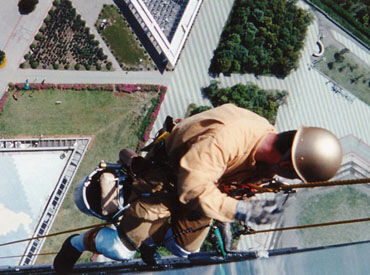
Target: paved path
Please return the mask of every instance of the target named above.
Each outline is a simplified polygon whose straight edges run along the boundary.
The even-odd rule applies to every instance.
[[[46,83],[95,83],[99,84],[104,83],[140,83],[149,84],[151,83],[167,85],[169,84],[172,73],[168,73],[162,76],[158,71],[134,72],[115,71],[113,72],[87,71],[76,71],[62,70],[58,71],[52,70],[41,70],[25,69],[23,70],[18,70],[17,74],[12,77],[12,81],[17,82],[24,82],[28,78],[30,82],[40,82],[46,78]]]
[[[52,0],[40,0],[33,12],[27,15],[20,15],[18,11],[17,1],[7,1],[1,0],[0,17],[0,49],[6,53],[7,59],[7,63],[5,67],[0,70],[0,98],[2,97],[7,88],[8,82],[13,82],[20,70],[18,65],[22,62],[24,54],[28,53],[29,46],[47,14],[52,4]]]

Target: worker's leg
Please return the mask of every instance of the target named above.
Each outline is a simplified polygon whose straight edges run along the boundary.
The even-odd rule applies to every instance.
[[[144,262],[150,265],[154,265],[158,263],[160,256],[157,252],[157,245],[161,244],[162,241],[166,232],[169,227],[168,220],[170,213],[167,207],[168,195],[158,193],[148,198],[141,198],[132,203],[130,208],[125,213],[119,225],[118,229],[122,242],[131,249],[139,249],[141,253],[141,256]]]
[[[188,211],[185,206],[181,206],[176,209],[171,217],[171,228],[167,231],[164,239],[164,243],[167,249],[171,251],[175,255],[182,257],[186,257],[189,253],[198,252],[200,248],[208,234],[212,221],[209,217],[202,216],[197,213]]]
[[[117,230],[110,228],[105,227],[101,228],[96,228],[78,235],[73,235],[66,239],[61,249],[54,260],[54,268],[58,274],[63,274],[71,272],[75,263],[76,263],[83,251],[87,250],[96,253],[102,254],[110,259],[121,261],[131,259],[136,252],[131,250],[122,243],[118,234]]]

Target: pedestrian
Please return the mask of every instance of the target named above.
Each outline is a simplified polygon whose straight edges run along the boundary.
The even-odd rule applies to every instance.
[[[126,148],[120,152],[120,162],[126,166],[133,177],[132,190],[128,199],[130,206],[125,210],[117,229],[107,228],[96,228],[79,235],[70,236],[64,243],[54,261],[55,270],[60,273],[71,271],[83,251],[88,250],[115,260],[127,260],[132,258],[136,248],[140,250],[142,258],[147,264],[157,264],[159,257],[155,247],[159,244],[163,245],[176,256],[185,257],[199,250],[208,233],[213,219],[223,222],[241,221],[247,223],[251,208],[247,200],[238,200],[235,191],[250,183],[258,184],[265,179],[270,179],[275,175],[293,179],[298,178],[306,182],[327,180],[335,175],[341,164],[342,152],[339,140],[330,132],[322,128],[306,127],[280,133],[264,118],[250,111],[228,104],[221,106],[184,119],[175,126],[168,122],[163,129],[160,142],[155,141],[145,158],[136,155]],[[102,177],[101,181],[107,180]]]

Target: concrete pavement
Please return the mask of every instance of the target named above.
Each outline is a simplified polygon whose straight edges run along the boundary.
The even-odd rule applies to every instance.
[[[163,75],[156,71],[142,71],[137,72],[133,71],[128,72],[122,71],[83,71],[61,70],[57,71],[53,70],[43,70],[24,69],[16,71],[17,73],[12,79],[13,82],[25,82],[25,79],[29,79],[30,83],[40,83],[44,78],[46,83],[94,83],[98,84],[107,83],[131,83],[156,84],[169,85],[172,74],[173,75],[172,71]]]
[[[7,63],[5,67],[0,70],[0,99],[6,91],[9,82],[13,82],[20,70],[18,65],[22,62],[24,54],[28,52],[29,46],[32,42],[46,15],[52,4],[52,0],[40,0],[33,12],[27,15],[20,15],[18,11],[17,1],[11,1],[1,0],[0,17],[0,48],[6,53],[7,59]]]

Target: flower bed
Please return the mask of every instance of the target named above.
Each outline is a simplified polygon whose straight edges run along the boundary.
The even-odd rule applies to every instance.
[[[8,93],[5,93],[1,99],[0,102],[0,112],[1,112],[4,106],[7,99],[7,97]]]
[[[93,70],[91,69],[101,70],[103,69],[110,70],[113,64],[107,60],[107,57],[99,46],[99,43],[86,25],[84,21],[73,6],[71,0],[61,0],[59,1],[54,1],[53,5],[38,32],[35,36],[35,40],[30,46],[30,52],[24,56],[25,62],[19,65],[22,68],[30,67],[34,69],[38,68],[49,69],[73,69],[78,70],[83,68],[87,70]]]
[[[147,113],[147,114],[142,123],[141,127],[139,127],[143,130],[140,132],[140,128],[138,133],[139,135],[139,139],[143,141],[139,144],[137,149],[144,147],[145,143],[149,140],[150,134],[153,128],[156,119],[159,113],[160,108],[163,101],[165,97],[165,95],[167,91],[167,87],[157,85],[158,87],[159,94],[157,98],[158,99],[152,100],[152,106]]]

